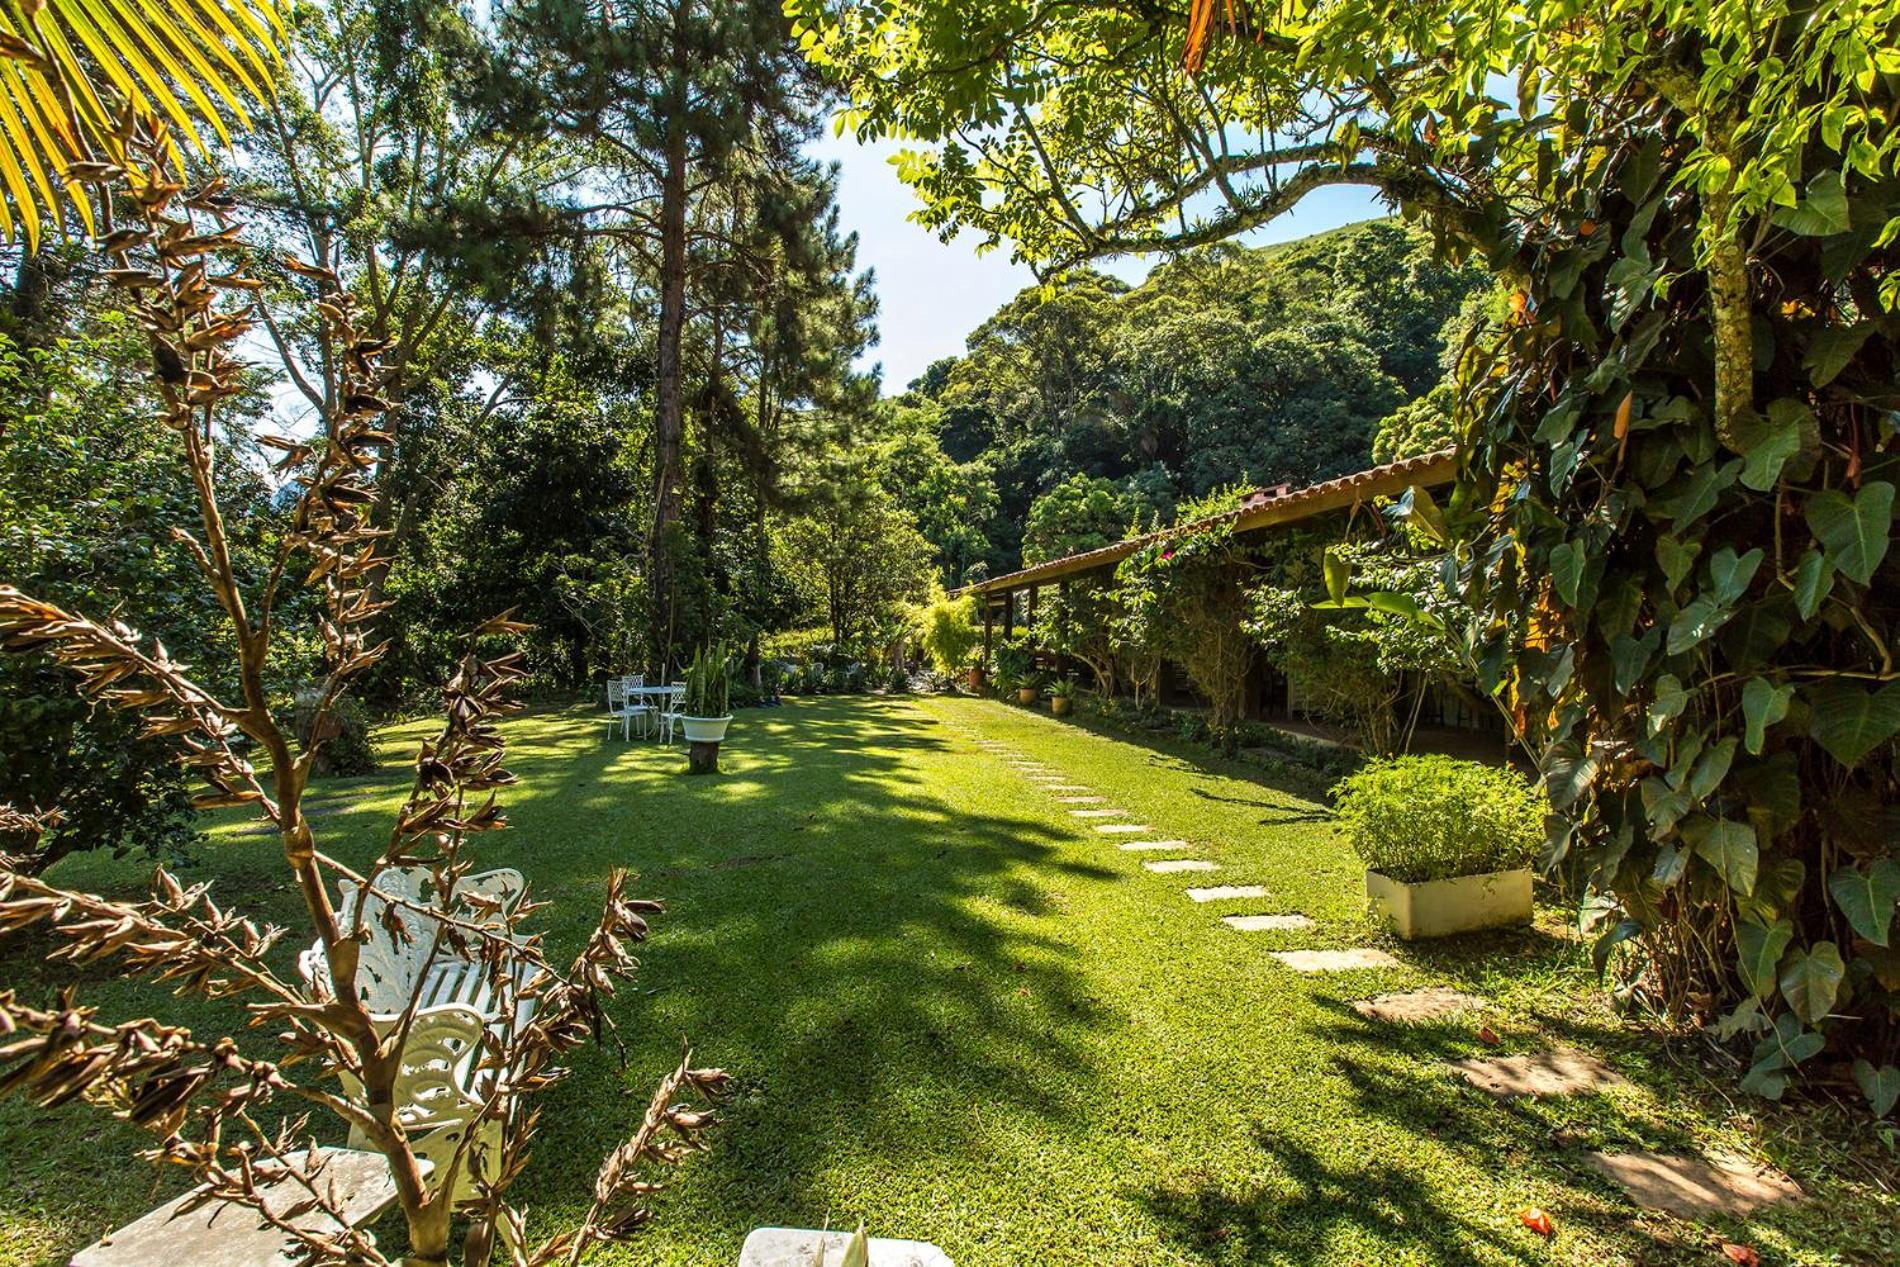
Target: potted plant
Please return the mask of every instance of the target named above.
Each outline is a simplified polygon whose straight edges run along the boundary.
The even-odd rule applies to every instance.
[[[689,748],[689,770],[694,773],[715,772],[718,767],[718,751],[732,719],[729,710],[731,671],[727,650],[723,642],[699,649],[685,676],[686,691],[681,704],[680,724]]]
[[[1034,672],[1017,679],[1017,698],[1019,703],[1026,706],[1034,706],[1041,697],[1041,676]]]
[[[1372,762],[1334,786],[1336,823],[1367,867],[1367,894],[1372,905],[1405,939],[1422,938],[1530,922],[1532,911],[1532,863],[1543,841],[1543,799],[1527,779],[1513,770],[1439,755],[1416,755]]]
[[[1071,711],[1078,689],[1076,681],[1071,677],[1064,677],[1055,681],[1049,688],[1052,714],[1056,716],[1065,716]]]

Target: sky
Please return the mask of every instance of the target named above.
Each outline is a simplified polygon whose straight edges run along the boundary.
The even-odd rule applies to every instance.
[[[894,141],[861,146],[851,137],[833,137],[828,129],[807,151],[813,158],[840,164],[839,211],[843,229],[859,234],[858,265],[875,271],[881,340],[865,357],[866,364],[882,364],[884,394],[897,395],[933,361],[964,352],[966,336],[1019,291],[1035,282],[1027,267],[1010,263],[1008,245],[978,257],[972,235],[941,244],[932,232],[906,219],[918,203],[888,161],[903,145]],[[1241,239],[1251,246],[1295,239],[1386,213],[1368,190],[1329,186],[1306,198],[1295,211]],[[1158,257],[1124,257],[1100,266],[1133,284],[1143,280]]]

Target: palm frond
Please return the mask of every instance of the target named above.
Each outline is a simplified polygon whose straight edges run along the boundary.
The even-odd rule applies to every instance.
[[[88,233],[95,231],[94,213],[84,185],[70,175],[73,163],[116,162],[122,155],[120,117],[125,108],[154,117],[202,151],[209,147],[201,125],[228,144],[227,119],[246,124],[245,103],[269,93],[286,38],[277,0],[0,0],[0,234],[37,250],[45,223],[59,223],[62,203],[73,207]]]

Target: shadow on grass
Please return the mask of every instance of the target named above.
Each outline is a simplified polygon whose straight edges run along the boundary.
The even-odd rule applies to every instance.
[[[520,861],[549,910],[550,944],[565,952],[584,936],[611,864],[642,872],[638,890],[669,904],[643,954],[642,990],[614,1004],[631,1056],[624,1073],[602,1052],[581,1053],[570,1081],[547,1100],[538,1156],[518,1195],[547,1212],[574,1206],[592,1163],[634,1127],[650,1080],[677,1058],[682,1033],[737,1079],[714,1150],[687,1168],[669,1214],[721,1229],[733,1246],[756,1224],[817,1225],[844,1199],[829,1174],[870,1157],[894,1170],[956,1156],[969,1145],[970,1111],[1080,1125],[1075,1088],[1090,1081],[1089,1027],[1113,1022],[1087,992],[1072,947],[1051,922],[1061,917],[1037,877],[1062,873],[1113,882],[1118,871],[1058,852],[1074,838],[1033,817],[995,809],[979,783],[949,786],[974,768],[932,760],[952,752],[943,725],[897,701],[817,699],[738,716],[715,777],[683,778],[684,751],[606,739],[584,714],[560,718],[510,762],[523,781],[508,800]]]
[[[967,1149],[972,1107],[1044,1123],[1077,1121],[1076,1085],[1090,1082],[1089,1028],[1114,1022],[1088,993],[1041,876],[1064,873],[1111,882],[1115,870],[1060,851],[1074,839],[1026,813],[997,808],[968,765],[934,760],[949,750],[942,725],[899,702],[841,698],[740,713],[716,776],[684,777],[684,749],[620,741],[588,709],[530,712],[508,722],[516,786],[503,798],[513,829],[478,842],[481,866],[519,866],[546,907],[534,919],[557,963],[574,954],[591,931],[613,867],[644,874],[634,891],[665,900],[638,979],[608,1006],[627,1048],[624,1068],[607,1048],[576,1051],[569,1078],[538,1102],[544,1118],[533,1161],[515,1193],[544,1231],[579,1215],[600,1159],[636,1129],[651,1085],[678,1059],[683,1034],[737,1079],[714,1150],[688,1167],[668,1204],[733,1248],[756,1224],[821,1222],[842,1197],[831,1175],[838,1162],[872,1158],[895,1169]],[[226,818],[191,870],[222,898],[241,891],[244,914],[301,928],[294,893],[278,879],[273,847]],[[395,765],[372,777],[321,783],[320,848],[354,865],[374,855],[410,779]],[[152,1011],[181,1016],[201,1032],[244,1032],[241,1002],[169,1001],[142,984],[98,979],[86,991],[107,1015]],[[98,1184],[77,1195],[87,1212],[47,1263],[171,1194],[142,1184]],[[33,1136],[49,1167],[99,1151],[98,1121],[74,1112]],[[42,939],[0,940],[0,979],[38,992],[69,976],[40,962]],[[65,881],[134,896],[148,871],[93,858]],[[0,1212],[31,1217],[36,1198],[0,1174]],[[274,952],[286,974],[301,940],[291,936]],[[325,1140],[341,1133],[313,1122]]]

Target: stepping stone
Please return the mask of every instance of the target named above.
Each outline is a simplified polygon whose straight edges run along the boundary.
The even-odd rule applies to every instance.
[[[1389,1023],[1419,1023],[1432,1021],[1481,1007],[1485,1000],[1442,986],[1435,986],[1409,992],[1385,994],[1353,1003],[1355,1010],[1367,1019]]]
[[[1559,1050],[1526,1055],[1456,1061],[1451,1064],[1471,1084],[1499,1099],[1512,1099],[1524,1096],[1546,1097],[1596,1092],[1622,1083],[1623,1079],[1594,1057],[1574,1050]]]
[[[1222,922],[1229,928],[1243,932],[1304,930],[1314,926],[1314,920],[1299,914],[1250,914],[1222,916]]]
[[[1295,971],[1303,973],[1318,973],[1359,969],[1386,969],[1402,967],[1402,963],[1386,951],[1367,948],[1355,948],[1347,950],[1302,950],[1274,952],[1272,956]]]
[[[1127,816],[1125,811],[1111,808],[1094,808],[1092,809],[1074,809],[1067,811],[1074,817],[1088,819],[1115,818]]]
[[[1123,851],[1137,852],[1142,851],[1177,850],[1189,848],[1186,840],[1147,840],[1123,843],[1117,847]]]
[[[1039,786],[1048,791],[1055,792],[1087,792],[1091,790],[1085,785],[1039,781]]]
[[[1646,1153],[1591,1153],[1586,1160],[1592,1167],[1622,1187],[1636,1204],[1694,1221],[1721,1214],[1744,1219],[1760,1206],[1803,1197],[1802,1191],[1791,1179],[1770,1167],[1756,1165],[1737,1157],[1716,1154],[1711,1160]]]
[[[1193,901],[1197,903],[1243,898],[1261,898],[1267,895],[1266,885],[1227,885],[1186,889],[1186,894]]]
[[[1099,804],[1105,802],[1107,798],[1099,795],[1069,795],[1055,798],[1058,804],[1071,805],[1084,805]]]
[[[160,1262],[215,1267],[220,1264],[288,1264],[308,1261],[299,1241],[270,1224],[259,1212],[236,1204],[204,1200],[204,1189],[197,1189],[151,1211],[71,1257],[72,1267],[149,1267]],[[298,1167],[352,1227],[367,1224],[397,1202],[397,1190],[382,1154],[327,1146],[318,1151],[315,1170],[306,1170],[302,1150],[292,1150]],[[258,1186],[265,1209],[274,1217],[311,1234],[334,1235],[341,1230],[331,1212],[316,1207],[303,1183],[291,1179],[282,1166],[260,1164]]]
[[[742,1246],[739,1267],[824,1267],[842,1262],[851,1239],[851,1233],[778,1228],[757,1228],[750,1233]],[[938,1247],[929,1243],[910,1240],[870,1237],[868,1241],[868,1267],[952,1267],[952,1260]]]
[[[1114,824],[1102,824],[1094,827],[1095,832],[1103,834],[1126,834],[1152,832],[1153,828],[1145,824],[1135,824],[1118,823]]]
[[[1172,859],[1168,860],[1148,861],[1142,863],[1143,868],[1153,873],[1162,874],[1185,872],[1202,872],[1218,870],[1218,865],[1210,861],[1198,859]]]

